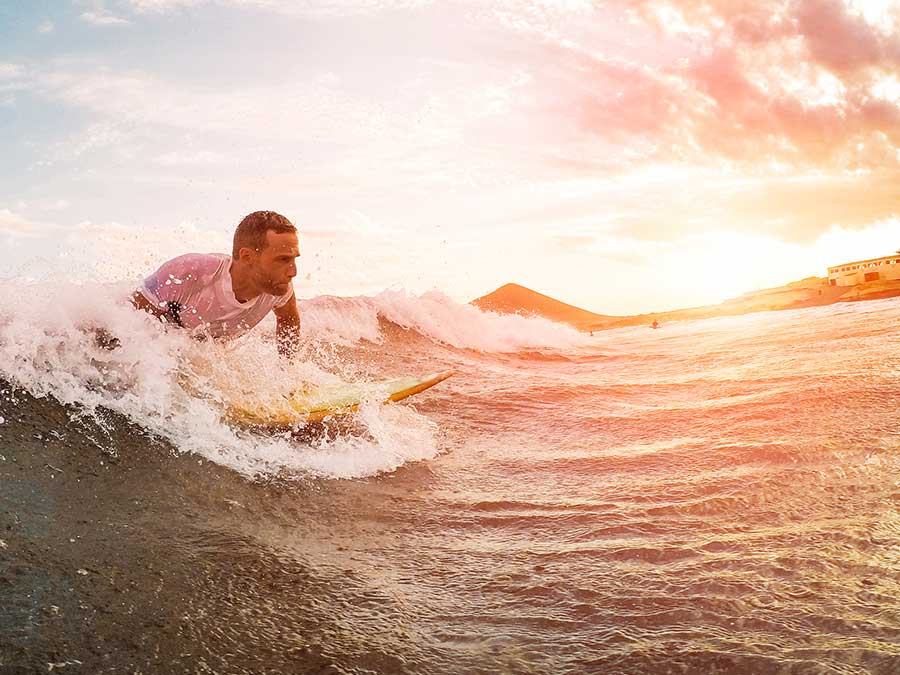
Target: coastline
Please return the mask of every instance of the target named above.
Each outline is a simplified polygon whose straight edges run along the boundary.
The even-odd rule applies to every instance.
[[[649,325],[656,321],[660,323],[747,314],[756,312],[795,309],[829,305],[841,302],[854,302],[882,299],[900,296],[900,280],[876,281],[850,286],[829,286],[827,278],[809,277],[783,286],[753,291],[717,304],[665,311],[623,316],[602,315],[569,305],[516,284],[508,284],[489,294],[476,299],[471,303],[484,310],[506,313],[532,314],[569,325],[584,333],[638,325]]]

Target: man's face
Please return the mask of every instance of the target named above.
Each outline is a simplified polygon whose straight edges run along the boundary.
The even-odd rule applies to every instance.
[[[296,259],[299,255],[299,241],[296,233],[291,232],[279,233],[269,230],[266,234],[266,245],[256,254],[254,266],[256,280],[263,292],[273,295],[284,295],[288,291],[292,279],[297,275]]]

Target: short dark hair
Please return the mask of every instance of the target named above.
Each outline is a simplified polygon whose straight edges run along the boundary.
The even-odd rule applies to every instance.
[[[265,247],[266,240],[266,233],[271,230],[277,233],[296,232],[296,227],[284,216],[272,211],[256,211],[244,217],[235,230],[233,241],[233,258],[237,259],[241,248],[251,248],[258,251]]]

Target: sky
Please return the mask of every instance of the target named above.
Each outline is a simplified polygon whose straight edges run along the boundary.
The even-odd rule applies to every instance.
[[[629,314],[701,305],[826,272],[826,266],[894,253],[900,244],[900,0],[437,0],[34,0],[0,4],[0,241],[0,277],[113,281],[142,277],[168,258],[189,251],[228,251],[236,222],[253,210],[276,210],[296,222],[301,234],[301,269],[294,286],[299,297],[374,294],[388,288],[420,293],[435,289],[465,302],[512,281],[601,314]]]

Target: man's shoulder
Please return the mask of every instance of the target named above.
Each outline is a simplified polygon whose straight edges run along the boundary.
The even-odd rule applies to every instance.
[[[218,272],[231,258],[226,254],[216,254],[188,253],[171,259],[162,265],[160,269],[169,275],[183,279],[189,276],[198,279],[209,278]]]

